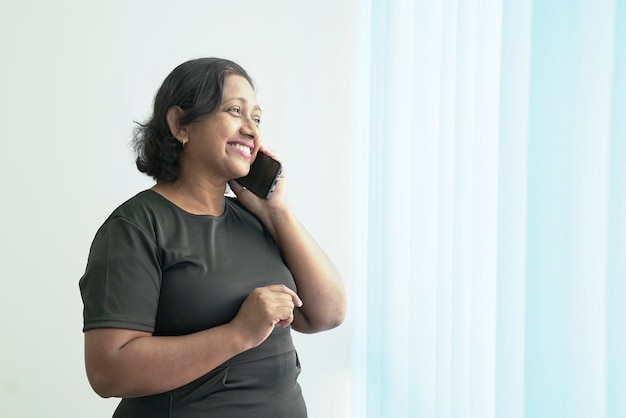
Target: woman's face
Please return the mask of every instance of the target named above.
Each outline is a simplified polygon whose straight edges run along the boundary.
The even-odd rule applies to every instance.
[[[260,146],[259,127],[261,116],[261,110],[257,103],[255,93],[248,81],[244,77],[237,75],[229,75],[225,77],[221,103],[215,111],[206,117],[187,126],[188,141],[183,152],[192,170],[208,175],[210,180],[221,183],[236,178],[244,176],[248,173],[252,159],[256,154]]]

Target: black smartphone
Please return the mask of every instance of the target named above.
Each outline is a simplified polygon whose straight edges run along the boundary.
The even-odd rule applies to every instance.
[[[280,162],[259,151],[255,159],[250,168],[249,174],[236,180],[237,182],[258,196],[267,199],[271,196],[282,171],[282,166]]]

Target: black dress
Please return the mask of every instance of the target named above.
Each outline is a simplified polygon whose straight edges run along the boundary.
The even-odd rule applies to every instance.
[[[221,216],[193,215],[181,209],[154,191],[147,190],[130,199],[115,210],[98,231],[92,245],[85,273],[79,282],[84,305],[84,331],[97,328],[121,328],[150,332],[154,335],[173,336],[188,334],[228,323],[237,313],[244,300],[254,288],[280,283],[296,291],[294,279],[282,259],[280,251],[259,220],[234,199],[226,198],[225,212]],[[114,418],[205,417],[306,417],[306,409],[297,378],[300,372],[300,364],[291,338],[290,329],[277,327],[264,343],[233,358],[197,380],[170,392],[156,395],[122,400],[115,413]]]

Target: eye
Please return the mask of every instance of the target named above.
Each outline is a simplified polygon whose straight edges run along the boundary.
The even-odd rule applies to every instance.
[[[234,106],[227,109],[227,111],[231,113],[236,113],[234,114],[240,115],[241,113],[241,108],[238,106]]]
[[[253,116],[252,118],[255,123],[257,126],[260,125],[261,121],[261,118],[258,116]]]

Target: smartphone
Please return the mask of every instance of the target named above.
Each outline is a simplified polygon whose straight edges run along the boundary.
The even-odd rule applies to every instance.
[[[282,172],[282,166],[280,162],[259,151],[246,176],[236,179],[237,182],[258,196],[267,199],[270,197]]]

